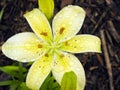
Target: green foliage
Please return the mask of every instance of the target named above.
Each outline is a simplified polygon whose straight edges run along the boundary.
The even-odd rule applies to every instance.
[[[53,16],[54,12],[54,0],[38,0],[39,9],[42,11],[49,21],[50,21]]]
[[[26,86],[25,82],[22,82],[20,85],[19,90],[31,90]]]
[[[22,62],[21,64],[20,62],[18,66],[6,66],[0,67],[0,70],[4,72],[5,73],[10,75],[12,79],[10,80],[0,81],[0,86],[9,86],[9,90],[31,90],[27,88],[24,81],[28,70],[24,67],[23,66]]]
[[[14,66],[6,66],[0,67],[0,71],[4,71],[3,72],[10,75],[12,79],[13,80],[10,80],[0,81],[0,86],[9,86],[9,90],[31,90],[26,86],[25,81],[24,83],[27,74],[27,70],[28,72],[27,68],[24,67],[22,63],[18,63],[20,64],[18,66],[12,65]],[[42,85],[40,89],[41,90],[60,90],[60,85],[57,83],[52,75],[53,74],[49,74],[48,76]],[[28,66],[32,64],[30,63],[27,64]]]
[[[2,19],[3,14],[4,12],[4,6],[0,12],[0,22]]]
[[[24,67],[23,66],[22,62],[21,64],[20,62],[18,66],[6,66],[0,67],[0,70],[10,75],[12,79],[13,80],[10,80],[0,81],[0,86],[9,86],[9,90],[30,90],[26,85],[24,81],[26,77],[26,75],[28,70]],[[50,73],[42,85],[40,89],[41,90],[75,90],[76,88],[77,77],[76,77],[75,73],[71,71],[72,72],[66,72],[63,77],[62,79],[61,86],[56,82],[54,77],[53,77],[51,73]]]
[[[76,90],[77,78],[76,74],[72,71],[68,72],[66,72],[63,76],[61,84],[61,90]]]
[[[22,63],[18,63],[20,64],[18,66],[12,65],[14,66],[6,66],[0,67],[0,71],[2,71],[7,74],[11,76],[12,80],[10,80],[0,81],[0,86],[9,86],[9,90],[31,90],[26,86],[25,81],[25,80],[28,70],[28,69],[24,67]],[[42,85],[40,89],[41,90],[60,90],[60,86],[55,80],[51,73],[50,73]],[[28,66],[32,64],[30,63],[27,64]]]
[[[48,76],[42,85],[40,89],[41,90],[60,90],[60,85],[57,83],[52,75],[53,74],[49,74]]]
[[[52,75],[53,74],[49,74],[48,76],[42,85],[40,89],[41,90],[76,90],[77,78],[76,74],[72,71],[68,72],[66,72],[63,76],[61,84],[61,86],[57,83]]]

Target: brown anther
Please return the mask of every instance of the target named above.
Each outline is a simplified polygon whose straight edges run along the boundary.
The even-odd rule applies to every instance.
[[[38,44],[38,48],[42,48],[43,46],[40,44]]]
[[[76,46],[73,47],[76,48]]]
[[[62,58],[65,56],[62,54],[59,56]]]
[[[68,42],[66,40],[65,45],[66,46],[68,46]]]
[[[40,34],[44,36],[45,36],[49,35],[45,32],[41,32]]]
[[[45,55],[45,57],[48,57],[49,56],[47,52]]]
[[[61,27],[59,33],[62,34],[65,29],[63,26],[62,29]]]

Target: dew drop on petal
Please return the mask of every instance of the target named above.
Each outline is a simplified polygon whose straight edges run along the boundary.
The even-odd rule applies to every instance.
[[[80,71],[80,68],[76,68],[77,71]]]
[[[72,24],[72,22],[69,22],[70,27]]]
[[[72,62],[70,62],[70,66],[74,65],[74,63]]]

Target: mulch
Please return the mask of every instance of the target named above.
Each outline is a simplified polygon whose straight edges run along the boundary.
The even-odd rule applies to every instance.
[[[62,8],[65,6],[72,4],[73,5],[78,5],[82,7],[83,7],[86,12],[86,16],[85,21],[79,33],[80,34],[90,34],[95,35],[101,38],[102,46],[101,45],[102,50],[102,54],[94,53],[88,53],[76,54],[76,55],[82,63],[84,67],[86,75],[86,85],[85,90],[120,90],[120,1],[118,0],[54,0],[55,2],[55,14]],[[2,45],[8,38],[17,33],[29,31],[32,31],[28,24],[23,16],[24,13],[38,7],[37,2],[37,0],[0,0],[0,10],[4,9],[4,12],[2,18],[0,22],[0,66],[3,66],[10,65],[14,62],[12,60],[4,56],[2,52],[1,51],[1,47]],[[4,77],[5,74],[2,72],[0,72],[0,81],[8,79],[10,77]],[[4,90],[3,87],[0,87],[0,90]]]

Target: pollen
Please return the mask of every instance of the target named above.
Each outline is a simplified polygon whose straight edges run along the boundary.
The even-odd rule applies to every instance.
[[[40,44],[38,44],[38,48],[42,48],[43,46]]]
[[[66,40],[65,45],[66,46],[68,46],[68,42]]]
[[[75,49],[78,47],[74,46]]]
[[[62,54],[59,56],[62,58],[65,56]]]
[[[41,32],[40,34],[44,36],[45,36],[49,35],[45,32]]]
[[[48,52],[47,54],[46,52],[45,57],[49,57]]]
[[[62,34],[64,32],[65,28],[64,27],[60,28],[60,29],[59,33]]]

